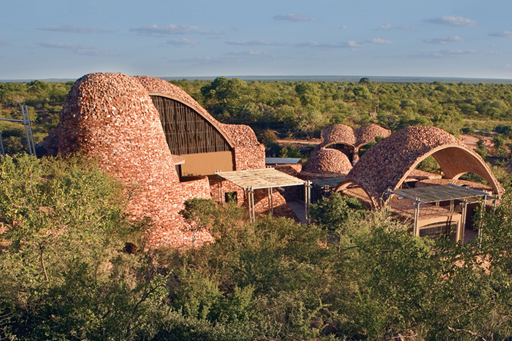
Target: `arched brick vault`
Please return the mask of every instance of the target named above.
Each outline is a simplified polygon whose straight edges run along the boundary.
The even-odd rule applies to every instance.
[[[337,124],[323,130],[321,134],[322,138],[322,141],[319,146],[320,149],[326,148],[330,145],[335,144],[343,144],[348,145],[355,148],[356,144],[356,138],[353,128],[342,124]]]
[[[184,201],[193,197],[210,198],[209,179],[204,178],[184,183],[180,183],[160,121],[160,116],[146,90],[137,79],[121,74],[96,73],[87,75],[77,80],[66,98],[61,112],[59,125],[51,136],[58,136],[44,141],[48,144],[57,143],[56,147],[49,146],[48,150],[56,150],[64,155],[79,151],[90,157],[96,157],[105,171],[119,179],[134,191],[130,198],[128,210],[135,218],[150,217],[154,225],[148,232],[150,245],[155,247],[165,245],[179,248],[202,244],[213,240],[210,234],[204,231],[197,232],[187,231],[188,226],[179,213]]]
[[[439,164],[447,179],[457,179],[464,173],[471,172],[482,176],[493,189],[495,194],[500,195],[505,191],[496,179],[489,167],[481,157],[453,136],[445,131],[436,127],[413,126],[399,131],[387,138],[381,141],[369,150],[353,168],[337,189],[342,190],[354,183],[362,187],[369,196],[374,207],[379,207],[379,200],[385,193],[388,188],[398,189],[409,175],[422,160],[432,155]]]
[[[322,131],[322,141],[319,146],[319,148],[326,148],[334,144],[344,144],[352,147],[356,150],[365,145],[375,140],[377,136],[387,137],[391,135],[391,131],[376,124],[371,124],[368,126],[364,126],[354,130],[353,128],[342,124],[336,124]]]
[[[219,133],[223,136],[232,149],[234,146],[233,139],[225,132],[220,123],[216,120],[188,94],[180,88],[162,79],[145,76],[137,76],[135,77],[144,87],[150,96],[160,96],[175,100],[182,103],[191,108],[205,119],[216,128]]]
[[[305,165],[304,170],[309,172],[318,173],[330,172],[346,174],[352,169],[352,161],[345,155],[341,156],[342,152],[326,151],[330,146],[342,144],[352,147],[354,153],[353,158],[357,162],[359,148],[375,140],[377,136],[387,137],[391,134],[390,130],[384,128],[376,124],[372,124],[368,126],[361,127],[355,130],[348,126],[341,124],[336,124],[322,131],[322,141],[317,147]]]
[[[380,136],[385,138],[391,135],[391,131],[380,126],[376,124],[371,124],[368,126],[364,126],[357,129],[354,132],[356,139],[356,148],[358,149],[367,144],[375,140],[376,137]]]
[[[265,168],[265,154],[263,145],[260,144],[253,130],[248,125],[240,125],[224,124],[219,122],[214,118],[189,95],[180,88],[162,79],[145,76],[137,76],[135,77],[144,87],[150,96],[160,96],[169,98],[180,102],[191,108],[199,114],[215,127],[219,131],[229,144],[231,148],[235,148],[235,169],[238,170]]]
[[[164,245],[178,248],[196,246],[213,240],[210,234],[204,231],[195,232],[187,230],[189,227],[178,212],[184,207],[184,201],[191,198],[211,198],[211,193],[217,191],[211,187],[207,177],[192,181],[180,182],[166,140],[159,114],[149,94],[156,94],[173,99],[192,109],[215,127],[233,149],[236,170],[265,168],[264,147],[259,143],[253,131],[248,126],[222,124],[217,121],[186,93],[177,87],[163,80],[147,77],[132,77],[121,74],[105,73],[96,73],[86,75],[77,80],[66,98],[60,116],[60,125],[45,138],[45,147],[49,155],[66,154],[81,151],[88,156],[98,158],[101,166],[106,172],[116,177],[135,190],[130,199],[128,210],[135,217],[150,217],[154,225],[149,231],[150,245],[156,247]],[[274,203],[284,201],[280,194],[274,192]],[[232,189],[239,192],[239,197],[243,202],[243,191],[237,187]],[[264,198],[259,205],[265,207]]]

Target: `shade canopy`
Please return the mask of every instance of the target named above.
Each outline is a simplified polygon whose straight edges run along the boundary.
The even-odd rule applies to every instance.
[[[304,185],[305,181],[272,168],[267,168],[265,169],[247,170],[241,171],[219,172],[215,173],[219,176],[245,189],[259,189],[283,187],[302,185]]]
[[[461,200],[475,198],[494,198],[487,193],[452,184],[445,185],[425,187],[397,190],[390,191],[391,194],[395,194],[400,196],[418,201],[422,203],[429,203],[453,200]]]

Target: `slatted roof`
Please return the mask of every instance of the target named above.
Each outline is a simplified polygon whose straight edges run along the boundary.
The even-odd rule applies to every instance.
[[[304,185],[305,181],[272,168],[265,168],[267,169],[246,170],[242,171],[218,172],[215,174],[245,189],[258,189],[282,187]]]
[[[488,195],[488,193],[479,191],[464,187],[451,184],[445,185],[396,190],[389,192],[410,199],[417,200],[423,203],[429,203],[452,200],[460,200],[480,197],[489,198],[494,198]]]

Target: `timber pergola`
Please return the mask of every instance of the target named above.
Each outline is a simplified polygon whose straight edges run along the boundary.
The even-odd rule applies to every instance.
[[[305,189],[305,218],[307,223],[309,223],[309,211],[311,192],[311,182],[300,179],[277,170],[273,168],[267,168],[265,169],[259,169],[238,171],[222,172],[216,172],[215,174],[222,178],[235,184],[243,189],[247,198],[250,218],[251,222],[255,222],[255,208],[254,191],[258,189],[268,189],[269,210],[273,213],[273,189],[282,187],[299,186],[304,185]]]
[[[490,195],[486,192],[479,191],[469,188],[452,184],[434,186],[395,190],[388,189],[387,193],[389,198],[389,204],[391,210],[391,194],[399,195],[398,199],[407,198],[413,200],[414,210],[414,227],[413,232],[415,236],[420,236],[419,232],[420,204],[428,205],[434,211],[433,214],[440,210],[449,211],[439,207],[440,202],[450,202],[450,206],[449,213],[454,214],[454,201],[462,201],[462,205],[460,233],[459,239],[464,241],[464,232],[466,223],[467,205],[474,203],[479,203],[482,207],[487,199],[493,199],[493,206],[496,202],[496,198]],[[479,229],[478,235],[479,241],[481,237],[481,229]],[[436,204],[433,208],[431,204]]]

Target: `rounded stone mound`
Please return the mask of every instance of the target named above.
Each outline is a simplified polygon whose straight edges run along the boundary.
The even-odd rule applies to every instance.
[[[320,149],[331,144],[346,144],[355,147],[356,143],[356,137],[353,128],[346,125],[341,124],[338,124],[331,126],[322,131],[322,141],[320,145]]]
[[[77,80],[67,97],[60,115],[60,123],[58,129],[58,150],[63,155],[80,151],[89,156],[98,158],[104,169],[127,183],[149,186],[161,183],[175,183],[179,181],[161,125],[159,114],[146,91],[138,81],[132,77],[121,74],[105,73],[96,73],[87,75]]]
[[[355,129],[355,134],[357,142],[357,147],[365,145],[375,140],[376,137],[380,136],[385,138],[391,135],[391,131],[380,126],[376,124],[371,124],[368,126],[362,127],[356,130]]]
[[[49,143],[57,143],[58,152],[64,155],[77,152],[99,160],[100,167],[126,184],[131,192],[129,201],[128,212],[136,218],[150,217],[153,225],[148,231],[150,245],[155,247],[164,245],[178,248],[196,246],[213,240],[210,234],[203,230],[194,232],[179,213],[185,200],[195,197],[210,198],[209,179],[204,178],[184,183],[180,183],[162,127],[159,114],[146,90],[136,78],[121,74],[103,73],[87,75],[77,80],[67,97],[60,115],[60,122]]]
[[[347,174],[352,168],[350,161],[346,155],[342,152],[338,150],[334,149],[321,149],[314,152],[308,160],[303,170],[307,172],[318,173],[334,173]]]

